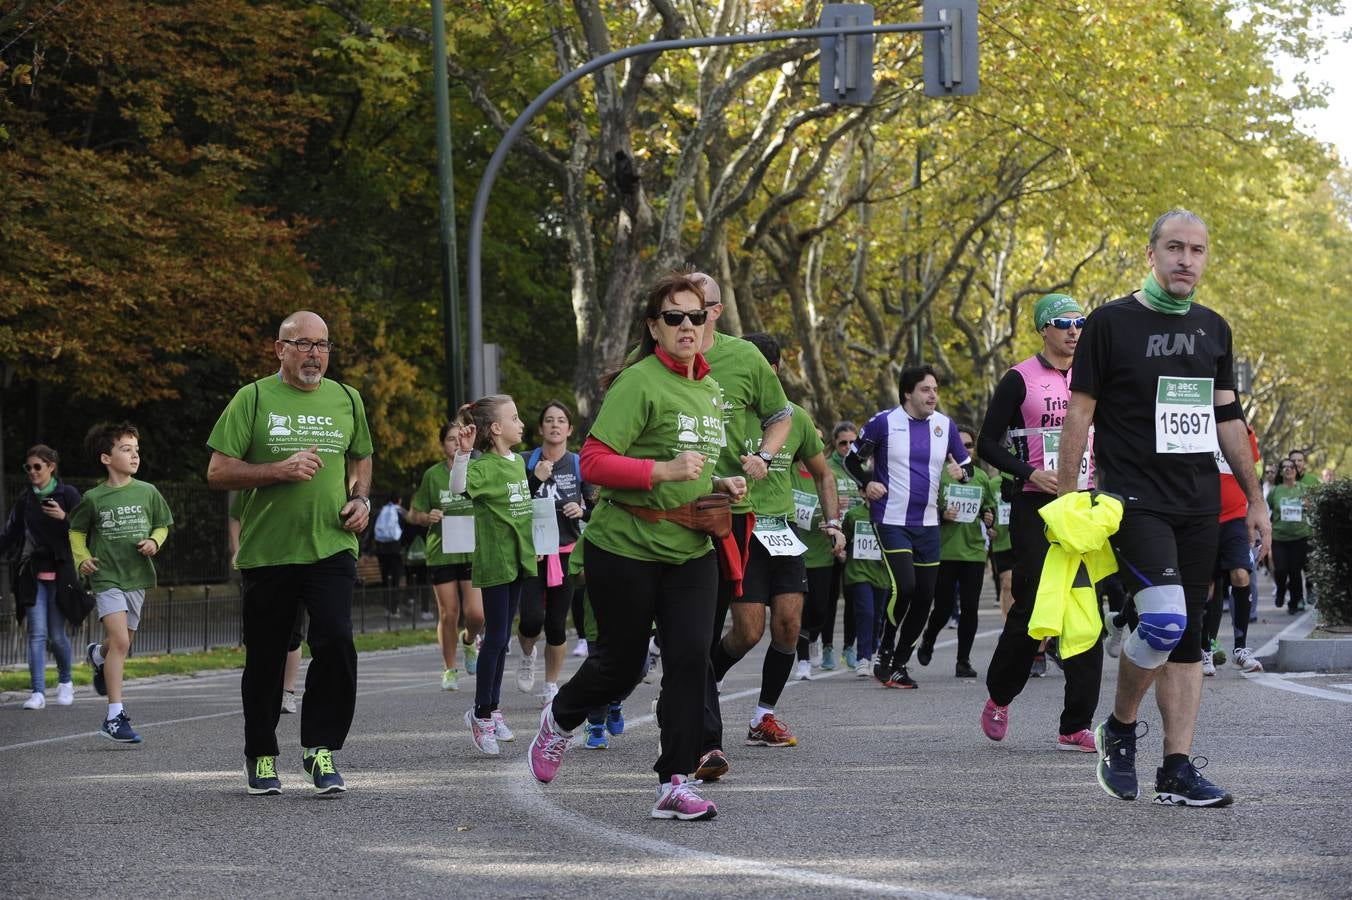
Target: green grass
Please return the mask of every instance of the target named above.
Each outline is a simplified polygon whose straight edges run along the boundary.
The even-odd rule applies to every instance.
[[[133,656],[126,662],[125,675],[127,679],[170,674],[189,674],[202,671],[239,668],[244,664],[244,649],[240,647],[179,654],[147,656]],[[358,653],[435,643],[436,631],[433,627],[415,630],[375,633],[353,636]],[[0,672],[0,691],[26,691],[30,689],[29,672],[25,669]],[[77,656],[72,672],[72,682],[77,685],[89,685],[91,680],[90,670],[78,648],[73,648]],[[49,689],[53,691],[58,679],[55,666],[48,666],[46,680]],[[303,655],[309,656],[309,645],[303,645]]]

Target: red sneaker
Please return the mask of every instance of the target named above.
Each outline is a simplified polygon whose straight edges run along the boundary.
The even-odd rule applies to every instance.
[[[771,714],[766,714],[759,724],[750,727],[746,740],[747,745],[756,746],[779,747],[792,747],[797,745],[797,739]]]

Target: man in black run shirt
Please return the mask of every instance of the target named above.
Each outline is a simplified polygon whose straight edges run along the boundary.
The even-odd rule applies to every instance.
[[[1234,802],[1232,796],[1202,776],[1189,758],[1202,696],[1201,632],[1218,531],[1219,482],[1214,452],[1219,446],[1247,498],[1250,536],[1261,535],[1263,556],[1271,546],[1270,522],[1253,466],[1242,411],[1236,397],[1231,330],[1223,317],[1191,300],[1207,264],[1209,244],[1206,224],[1193,213],[1175,208],[1159,217],[1152,228],[1146,253],[1151,268],[1141,290],[1103,305],[1089,316],[1074,358],[1071,399],[1060,438],[1057,493],[1072,491],[1091,422],[1095,429],[1094,453],[1098,488],[1122,498],[1124,518],[1112,542],[1126,589],[1135,596],[1132,632],[1123,643],[1113,714],[1096,729],[1099,783],[1111,796],[1134,801],[1138,792],[1135,764],[1138,707],[1153,683],[1163,722],[1164,760],[1156,775],[1156,803],[1222,807]]]

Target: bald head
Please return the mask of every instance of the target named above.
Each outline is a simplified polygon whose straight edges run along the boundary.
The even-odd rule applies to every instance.
[[[298,310],[286,317],[279,326],[278,339],[294,339],[298,336],[321,337],[327,337],[328,332],[326,324],[322,318],[315,313],[305,310]]]
[[[292,313],[280,324],[275,348],[280,364],[280,375],[284,382],[301,390],[309,391],[319,388],[327,368],[331,350],[327,325],[321,317],[311,311],[301,310]],[[297,343],[303,341],[304,351]]]
[[[690,274],[689,279],[699,285],[703,293],[706,307],[722,304],[721,291],[716,281],[710,275],[700,272]]]

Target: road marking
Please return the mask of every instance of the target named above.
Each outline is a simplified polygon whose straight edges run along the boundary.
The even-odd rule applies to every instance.
[[[1330,687],[1350,691],[1352,691],[1352,683],[1340,683],[1336,684],[1331,684]]]
[[[1254,681],[1264,686],[1323,699],[1329,699],[1345,703],[1352,703],[1352,694],[1345,694],[1305,685],[1285,680],[1281,675],[1273,673],[1255,673],[1241,676],[1247,679]]]
[[[603,845],[620,845],[639,852],[668,857],[674,861],[698,863],[707,874],[745,875],[749,874],[832,891],[854,891],[872,894],[929,900],[972,900],[965,895],[914,889],[867,880],[762,862],[757,860],[701,851],[611,827],[553,804],[546,796],[546,786],[539,784],[530,773],[527,755],[525,778],[507,778],[508,790],[516,804],[533,816],[570,833],[582,831]],[[720,703],[758,695],[759,687],[720,696]],[[853,674],[853,669],[842,668],[812,676],[809,682]],[[653,721],[654,715],[649,714],[632,719],[626,718],[627,727],[644,725]],[[976,634],[978,639],[1000,634],[1001,628]],[[935,644],[936,649],[956,645],[956,638]],[[786,689],[805,682],[791,679]],[[671,867],[672,874],[679,874],[681,870],[679,865]]]
[[[1280,632],[1273,637],[1253,654],[1259,657],[1266,657],[1274,655],[1278,651],[1280,639],[1294,637],[1302,630],[1308,630],[1308,623],[1313,611],[1306,611]]]

